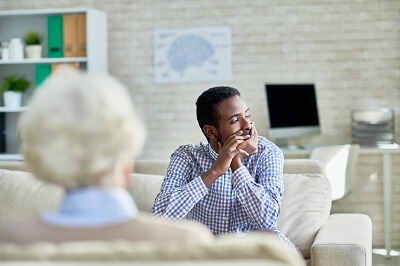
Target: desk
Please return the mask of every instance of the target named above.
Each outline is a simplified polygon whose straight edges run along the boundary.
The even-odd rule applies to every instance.
[[[392,205],[392,190],[391,186],[392,182],[392,162],[391,155],[395,153],[400,153],[400,146],[397,144],[386,144],[388,145],[376,146],[378,147],[361,146],[360,151],[361,154],[381,154],[383,162],[383,178],[384,210],[384,253],[388,258],[391,254],[396,254],[392,249],[392,243],[391,239],[392,231],[392,211],[391,213]],[[301,149],[287,148],[282,148],[283,154],[292,155],[308,155],[311,153],[312,147],[305,147]]]

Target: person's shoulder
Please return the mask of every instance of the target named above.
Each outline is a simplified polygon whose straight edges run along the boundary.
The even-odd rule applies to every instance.
[[[3,223],[0,227],[0,243],[10,243],[21,244],[30,242],[35,238],[39,237],[40,233],[38,233],[38,225],[39,227],[38,217],[33,217],[31,218],[27,218],[19,220],[13,220]]]
[[[263,153],[280,153],[281,155],[282,151],[277,145],[276,146],[273,142],[262,136],[259,136],[258,139],[258,150]]]
[[[208,145],[201,142],[199,143],[194,145],[192,144],[188,144],[179,146],[172,154],[172,156],[182,155],[189,156],[187,155],[192,155],[199,152],[205,151]]]

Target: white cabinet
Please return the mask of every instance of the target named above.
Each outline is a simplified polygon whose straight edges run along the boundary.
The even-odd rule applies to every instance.
[[[42,64],[75,63],[79,63],[80,69],[92,73],[108,73],[107,54],[107,17],[105,12],[92,9],[43,9],[39,10],[20,10],[0,11],[0,42],[9,41],[13,38],[22,38],[27,32],[34,31],[40,33],[42,37],[42,58],[38,59],[9,60],[7,61],[0,59],[0,82],[4,76],[12,74],[23,75],[30,80],[31,85],[28,91],[23,94],[23,104],[27,104],[26,103],[35,91],[35,69],[37,65]],[[62,15],[68,14],[86,14],[86,56],[82,57],[70,57],[48,58],[48,42],[47,21],[49,16]],[[21,112],[28,109],[25,107],[14,109],[8,109],[4,107],[0,107],[0,147],[0,160],[21,158],[17,155],[19,148],[16,126]],[[0,96],[0,106],[3,106],[3,100]]]

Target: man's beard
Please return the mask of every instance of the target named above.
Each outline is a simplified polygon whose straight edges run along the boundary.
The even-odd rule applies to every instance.
[[[222,146],[224,143],[222,143],[222,137],[220,133],[219,128],[215,128],[217,129],[217,140],[220,144],[221,143]]]

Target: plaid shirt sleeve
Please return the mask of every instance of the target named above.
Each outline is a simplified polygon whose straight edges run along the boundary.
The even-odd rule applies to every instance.
[[[195,177],[190,181],[190,176],[192,172],[192,167],[183,154],[178,150],[172,154],[170,163],[159,194],[157,196],[153,207],[151,211],[153,215],[159,216],[166,218],[177,220],[184,218],[197,202],[198,202],[209,192],[200,176]]]
[[[275,228],[280,211],[283,192],[283,164],[284,160],[282,152],[277,148],[265,152],[259,159],[256,179],[252,177],[246,167],[241,167],[234,172],[232,176],[232,183],[238,193],[238,197],[246,212],[254,224],[261,228]]]

